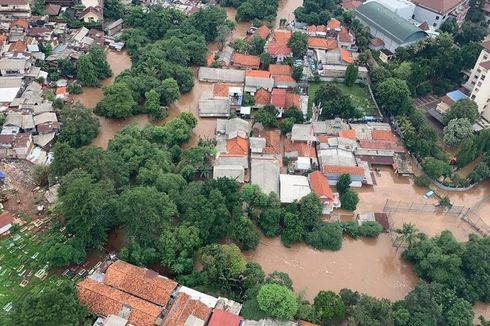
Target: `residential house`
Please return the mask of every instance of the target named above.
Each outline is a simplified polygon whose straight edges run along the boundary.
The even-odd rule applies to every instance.
[[[322,134],[335,136],[339,135],[339,132],[350,129],[349,124],[348,124],[343,120],[339,118],[334,118],[336,119],[320,121],[315,121],[312,123],[313,129],[315,135],[322,135]]]
[[[231,58],[231,65],[237,68],[244,69],[259,69],[260,63],[260,58],[257,56],[250,55],[234,52]]]
[[[263,25],[257,29],[254,35],[258,36],[262,39],[266,41],[269,36],[271,32],[269,28],[267,26]]]
[[[276,76],[291,76],[292,74],[292,68],[290,65],[280,64],[270,64],[268,69],[271,76],[275,77]]]
[[[203,92],[199,100],[198,105],[198,111],[200,117],[228,117],[230,114],[230,100],[227,98],[214,97],[211,92]]]
[[[308,37],[308,48],[311,49],[332,50],[337,48],[337,40],[333,39],[320,38],[316,37]]]
[[[330,185],[335,185],[342,174],[349,174],[351,179],[350,187],[361,187],[364,179],[365,171],[363,167],[353,166],[326,165],[322,167],[322,171],[328,179]]]
[[[479,112],[486,121],[490,123],[490,50],[490,40],[489,40],[482,43],[482,49],[469,78],[465,86],[470,92],[470,98],[477,104]]]
[[[9,211],[4,211],[4,212],[0,214],[0,235],[7,233],[13,225],[14,221],[14,219],[12,215]]]
[[[365,3],[355,10],[355,15],[362,25],[369,28],[371,36],[381,39],[384,43],[385,48],[393,52],[399,47],[404,47],[419,41],[427,37],[427,33],[394,13],[380,3],[374,1]]]
[[[16,77],[0,77],[0,105],[3,103],[11,103],[18,95],[22,86],[22,78]]]
[[[60,14],[61,8],[61,6],[57,4],[47,4],[45,8],[45,11],[48,16],[49,16],[50,20],[56,17]]]
[[[274,81],[274,87],[278,88],[287,89],[291,89],[297,87],[298,84],[297,83],[291,76],[287,75],[278,75],[273,77]]]
[[[331,214],[334,208],[340,208],[341,204],[340,203],[339,194],[333,192],[328,182],[328,180],[322,172],[318,171],[313,172],[308,175],[308,178],[312,192],[316,194],[322,204],[323,209],[322,212],[324,214]]]
[[[123,27],[123,19],[119,19],[107,25],[105,29],[108,36],[113,36],[117,34],[122,31]]]
[[[260,89],[264,89],[270,92],[274,86],[274,78],[270,77],[270,73],[266,71],[252,71],[250,70],[246,72],[245,81],[245,92],[250,93],[253,97],[256,91]]]
[[[225,139],[232,138],[238,136],[243,138],[247,138],[250,133],[250,125],[248,121],[238,118],[228,119],[217,119],[216,121],[217,125],[216,130],[216,134],[219,136],[225,136]]]
[[[340,48],[350,50],[357,50],[354,39],[353,35],[344,27],[343,26],[337,37],[338,45]]]
[[[294,143],[287,139],[284,142],[284,155],[289,161],[289,168],[294,171],[303,170],[305,171],[319,166],[318,161],[316,150],[314,145],[306,142],[296,142]]]
[[[296,108],[303,113],[303,116],[306,117],[308,112],[308,95],[305,95],[289,92],[286,95],[286,108],[296,107],[294,108]]]
[[[261,128],[254,127],[253,132],[254,137],[251,137],[250,142],[251,156],[253,160],[255,158],[260,159],[275,160],[278,162],[282,162],[281,137],[280,131],[276,129],[270,130],[264,130]],[[252,138],[254,142],[252,144]]]
[[[238,107],[242,105],[243,95],[243,89],[240,85],[236,85],[224,83],[216,83],[213,88],[213,94],[214,98],[224,98],[230,100],[230,106],[234,107]]]
[[[312,25],[311,26],[307,26],[306,30],[308,35],[314,37],[326,37],[327,35],[327,26],[323,25],[317,25],[319,26]]]
[[[0,0],[0,15],[10,16],[17,17],[29,17],[31,12],[30,3],[28,0]]]
[[[454,90],[456,91],[449,92],[445,95],[440,98],[440,102],[437,104],[436,108],[430,108],[428,111],[429,114],[441,123],[445,125],[444,118],[445,115],[453,104],[462,99],[468,99],[468,96],[459,90]]]
[[[86,23],[97,23],[102,22],[103,18],[102,10],[101,7],[95,7],[89,6],[82,11],[79,16],[81,20],[82,20]]]
[[[232,313],[225,311],[221,309],[214,309],[207,325],[210,326],[240,326],[242,321],[241,317]]]
[[[33,139],[31,133],[19,133],[14,136],[13,147],[13,149],[15,153],[15,157],[19,159],[26,159],[28,155],[29,155],[33,148]]]
[[[416,6],[412,18],[420,22],[425,22],[437,29],[449,18],[455,18],[459,25],[463,22],[469,7],[467,0],[413,0]]]
[[[213,179],[226,178],[224,177],[235,180],[240,183],[244,183],[245,175],[245,170],[243,166],[239,165],[215,165],[213,168]]]
[[[274,193],[279,194],[279,180],[280,170],[278,162],[274,160],[262,159],[251,159],[251,183],[259,186],[262,191],[267,194],[271,192],[276,192]]]
[[[283,110],[285,108],[286,104],[286,91],[287,90],[283,89],[274,88],[272,91],[271,100],[271,104],[279,110]]]
[[[277,62],[281,62],[292,55],[292,50],[286,45],[291,37],[291,32],[282,30],[276,30],[273,35],[271,39],[266,46],[267,47],[267,51]]]
[[[222,137],[217,137],[217,145],[218,153],[215,162],[213,172],[214,178],[226,177],[235,179],[242,184],[245,180],[245,170],[248,170],[248,151],[249,149],[248,136],[244,136],[236,135],[232,132],[228,134],[229,138],[224,140]]]
[[[202,81],[214,83],[218,82],[237,83],[241,83],[241,84],[245,83],[245,71],[241,70],[223,69],[218,68],[200,67],[198,74],[198,80]]]
[[[223,67],[228,67],[230,64],[232,60],[232,56],[234,52],[234,50],[233,48],[229,46],[225,46],[223,50],[222,51],[218,53],[218,58],[217,60],[220,66]]]
[[[28,73],[31,67],[31,63],[30,60],[24,59],[12,59],[4,57],[0,59],[0,75],[4,77],[8,77],[23,76]]]
[[[338,32],[336,33],[340,32],[341,28],[341,22],[335,18],[331,18],[327,23],[327,31],[332,32],[330,31]]]
[[[291,203],[300,199],[311,193],[311,191],[307,177],[298,175],[292,175],[280,174],[280,199],[281,203]]]
[[[259,88],[255,93],[254,97],[255,99],[255,107],[259,108],[264,106],[270,104],[271,99],[271,95],[269,91],[263,88]]]
[[[310,124],[294,124],[291,133],[291,140],[293,143],[296,142],[306,142],[310,143],[315,142],[317,141],[317,137],[314,134],[314,130],[312,125]]]

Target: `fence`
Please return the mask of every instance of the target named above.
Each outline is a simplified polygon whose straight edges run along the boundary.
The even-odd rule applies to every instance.
[[[490,236],[490,226],[476,213],[470,208],[465,213],[462,217],[463,221],[464,220],[473,227],[476,231],[482,235],[486,236]]]

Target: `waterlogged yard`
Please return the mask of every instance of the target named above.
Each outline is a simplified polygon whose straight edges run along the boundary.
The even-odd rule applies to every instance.
[[[349,96],[354,106],[364,113],[364,116],[379,116],[379,113],[373,102],[368,90],[367,86],[358,83],[353,85],[349,87],[342,83],[334,82],[334,84],[340,88],[344,94]],[[308,103],[308,107],[311,108],[313,104],[314,97],[317,91],[323,83],[309,83],[308,94],[309,98]]]

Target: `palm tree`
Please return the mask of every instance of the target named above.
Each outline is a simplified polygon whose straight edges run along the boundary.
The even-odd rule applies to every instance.
[[[405,244],[409,247],[415,242],[419,233],[419,231],[415,226],[414,224],[410,223],[404,223],[402,227],[394,230],[397,235],[395,239],[395,246],[397,247],[397,251],[404,244]]]

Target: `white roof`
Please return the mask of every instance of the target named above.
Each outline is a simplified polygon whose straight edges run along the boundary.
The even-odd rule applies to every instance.
[[[294,141],[301,141],[305,142],[310,141],[315,141],[318,139],[314,136],[313,129],[313,128],[311,124],[294,124],[292,129],[291,136],[291,140]]]
[[[200,66],[198,76],[199,80],[204,81],[224,82],[239,83],[244,83],[245,79],[245,70],[236,70],[215,68],[201,67]]]
[[[213,167],[213,178],[216,179],[225,177],[227,178],[234,179],[241,183],[245,182],[244,181],[244,167],[240,165],[217,165]]]
[[[301,156],[297,158],[296,165],[298,170],[307,170],[311,168],[311,162],[309,157],[305,157]]]
[[[218,300],[218,299],[214,297],[192,289],[184,286],[180,286],[179,292],[181,292],[185,293],[190,296],[192,300],[198,300],[206,305],[211,308],[215,307]]]
[[[0,95],[0,103],[9,103],[13,101],[16,97],[20,89],[20,87],[15,87],[17,88],[1,88]]]
[[[280,171],[279,166],[276,161],[272,160],[256,159],[252,159],[251,164],[251,183],[259,186],[264,193],[268,193],[272,192],[279,193],[279,177]]]
[[[274,79],[271,77],[267,78],[246,76],[245,80],[246,90],[250,89],[251,88],[260,89],[258,88],[272,89],[274,86]]]
[[[312,192],[311,191],[307,177],[303,176],[295,175],[290,175],[280,174],[280,201],[283,203],[291,203],[302,198]]]

